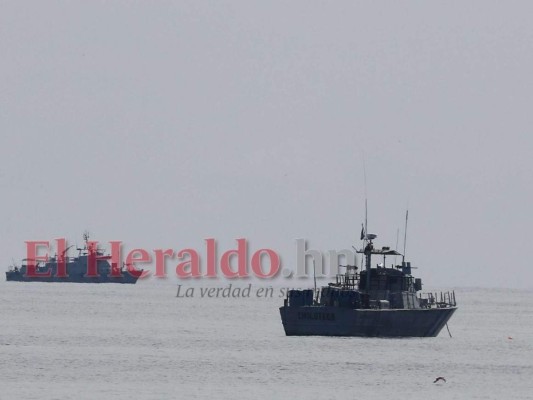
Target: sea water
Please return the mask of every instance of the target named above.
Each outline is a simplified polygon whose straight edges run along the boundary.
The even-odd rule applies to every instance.
[[[177,297],[177,282],[147,280],[134,285],[102,284],[0,282],[0,399],[338,399],[533,399],[533,290],[456,288],[456,296],[459,308],[449,323],[451,339],[445,327],[437,338],[388,339],[323,337],[285,337],[278,310],[283,302],[276,287],[272,296],[255,296],[256,289],[265,285],[253,284],[250,297],[202,297],[198,281],[192,297]],[[447,383],[432,383],[438,375],[445,377]],[[183,291],[189,285],[181,281]]]

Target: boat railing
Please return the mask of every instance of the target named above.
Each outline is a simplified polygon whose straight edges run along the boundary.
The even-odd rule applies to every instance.
[[[436,292],[420,293],[419,297],[420,305],[424,308],[447,308],[456,306],[455,291],[448,291],[446,292]]]
[[[336,286],[347,287],[347,288],[356,289],[358,288],[360,277],[359,273],[352,273],[348,274],[337,274],[336,277]]]

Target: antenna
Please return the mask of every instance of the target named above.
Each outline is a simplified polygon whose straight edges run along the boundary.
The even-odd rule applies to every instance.
[[[71,245],[65,249],[62,253],[62,257],[63,256],[67,253],[69,249],[73,247],[75,245]]]
[[[404,234],[404,242],[403,251],[402,262],[406,261],[405,260],[406,248],[407,228],[408,222],[408,208],[406,211],[405,227]]]
[[[365,201],[365,232],[363,244],[363,250],[365,259],[366,279],[366,293],[370,293],[370,282],[371,256],[372,250],[371,252],[371,248],[367,254],[367,240],[370,245],[376,236],[368,233],[368,212],[367,189],[366,164],[365,161],[364,154],[363,152],[363,163],[364,179]]]
[[[396,242],[395,251],[399,250],[398,249],[399,232],[399,228],[397,228]],[[394,263],[396,266],[396,261],[397,257],[395,254]]]
[[[314,292],[316,300],[317,302],[318,300],[317,286],[316,281],[316,264],[314,260],[313,261],[313,268],[314,286]]]
[[[368,213],[367,200],[365,196],[365,239],[368,232],[368,217],[367,219]]]
[[[366,169],[366,165],[364,155],[363,153],[363,164],[364,178],[364,182],[365,202],[365,236],[368,232],[368,217],[367,192],[367,184]]]
[[[86,243],[88,242],[89,238],[89,231],[87,230],[85,230],[83,234],[83,238]]]

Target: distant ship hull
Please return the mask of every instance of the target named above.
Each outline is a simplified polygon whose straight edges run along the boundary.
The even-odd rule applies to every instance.
[[[356,309],[322,306],[311,306],[293,307],[284,306],[279,309],[286,336],[303,336],[307,335],[328,336],[382,337],[434,337],[438,335],[457,308],[455,307],[424,309]]]
[[[12,265],[6,273],[6,281],[28,282],[87,283],[110,283],[135,284],[143,271],[134,269],[130,273],[130,270],[120,266],[120,262],[109,255],[104,255],[103,251],[99,250],[95,242],[90,242],[87,231],[84,235],[85,244],[84,248],[78,248],[78,257],[68,257],[68,250],[73,246],[60,250],[58,247],[59,256],[48,257],[44,260],[37,260],[31,257],[22,260],[22,265]]]
[[[131,284],[135,284],[138,278],[138,277],[133,276],[126,272],[123,273],[121,277],[112,277],[102,274],[97,277],[86,277],[82,275],[70,276],[63,278],[59,278],[54,276],[50,277],[26,277],[23,273],[14,271],[8,271],[6,274],[6,281],[33,282],[55,282],[92,283],[112,283]]]

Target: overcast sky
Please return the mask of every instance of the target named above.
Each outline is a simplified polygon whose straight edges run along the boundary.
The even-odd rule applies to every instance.
[[[220,252],[235,246],[234,238],[248,238],[251,251],[267,246],[281,253],[284,268],[296,266],[296,238],[307,238],[310,247],[322,251],[358,246],[365,199],[363,157],[366,164],[370,231],[379,235],[376,244],[395,247],[398,228],[402,238],[405,210],[409,206],[407,255],[427,285],[532,288],[533,269],[528,260],[533,241],[533,160],[533,27],[531,2],[450,1],[446,2],[264,1],[196,2],[0,1],[0,222],[0,264],[6,266],[25,255],[25,240],[50,240],[61,236],[78,245],[86,228],[96,241],[122,240],[127,248],[195,248],[205,253],[203,238],[217,238]]]

